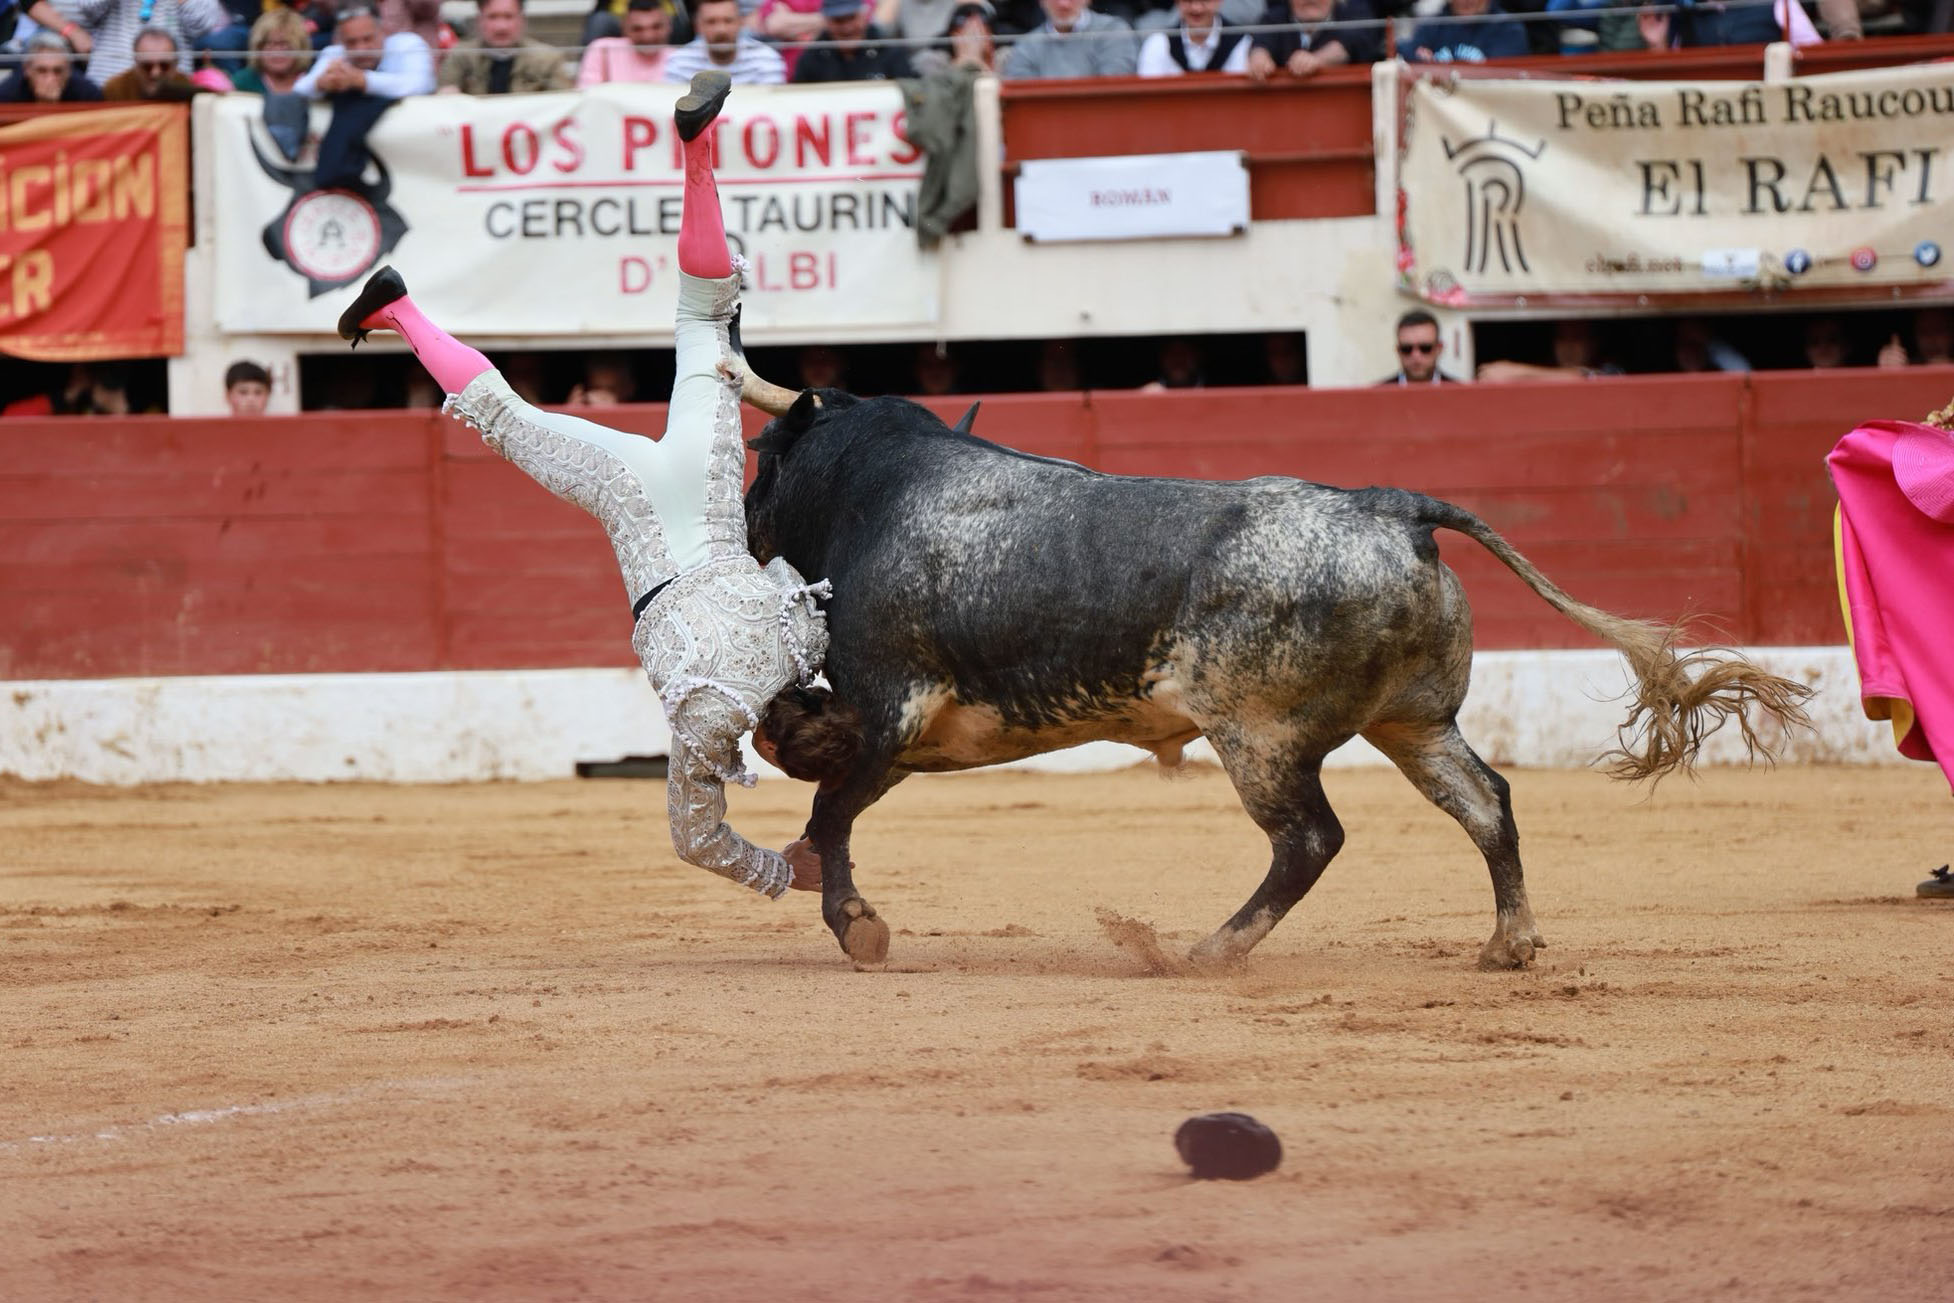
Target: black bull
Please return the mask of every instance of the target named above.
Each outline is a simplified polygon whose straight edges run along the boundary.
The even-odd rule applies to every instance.
[[[1803,722],[1803,688],[1722,651],[1675,652],[1675,628],[1621,618],[1573,600],[1470,512],[1421,494],[1388,488],[1344,490],[1277,476],[1230,483],[1112,476],[994,446],[899,398],[865,400],[829,390],[763,405],[780,414],[755,441],[759,472],[745,499],[750,549],[762,561],[782,555],[804,575],[833,580],[827,674],[836,692],[862,712],[866,744],[848,777],[820,788],[806,832],[823,864],[823,918],[858,965],[885,959],[889,929],[853,886],[848,844],[856,817],[908,774],[986,766],[1101,738],[1133,743],[1174,765],[1184,745],[1205,735],[1274,853],[1265,879],[1238,912],[1193,950],[1197,961],[1243,956],[1306,894],[1344,841],[1319,779],[1323,758],[1356,735],[1366,738],[1469,834],[1491,870],[1497,920],[1481,966],[1523,967],[1544,944],[1528,904],[1506,781],[1471,750],[1455,726],[1471,672],[1471,611],[1458,577],[1440,561],[1433,530],[1455,529],[1488,549],[1558,611],[1625,654],[1637,682],[1614,773],[1639,779],[1690,766],[1704,737],[1734,717],[1753,753],[1761,746],[1745,710],[1755,705],[1781,727]]]

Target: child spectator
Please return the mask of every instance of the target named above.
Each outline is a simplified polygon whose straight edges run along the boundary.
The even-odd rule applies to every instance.
[[[233,417],[255,417],[264,415],[269,398],[271,377],[265,368],[250,360],[239,360],[230,365],[225,374],[225,398]]]

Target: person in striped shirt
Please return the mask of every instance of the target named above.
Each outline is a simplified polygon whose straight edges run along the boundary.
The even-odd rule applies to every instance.
[[[192,68],[191,43],[226,27],[233,21],[220,0],[55,0],[58,13],[86,34],[87,45],[68,37],[79,50],[91,51],[86,76],[98,86],[133,67],[135,38],[146,27],[160,28],[175,39],[178,70],[187,76]]]
[[[728,74],[734,84],[784,84],[786,67],[779,53],[743,29],[738,0],[695,0],[692,18],[697,35],[693,41],[672,51],[665,64],[664,81],[668,83],[689,83],[695,74],[712,69]]]

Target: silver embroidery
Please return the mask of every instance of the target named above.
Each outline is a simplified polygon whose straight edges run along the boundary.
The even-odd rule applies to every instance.
[[[674,844],[684,859],[773,895],[784,889],[790,871],[778,853],[751,845],[724,823],[724,783],[753,783],[740,758],[739,739],[755,726],[767,703],[808,667],[821,665],[828,643],[825,618],[813,600],[826,583],[810,585],[778,558],[764,571],[746,554],[716,560],[679,576],[652,601],[638,621],[632,643],[665,707],[673,738],[668,796]]]
[[[672,732],[667,807],[674,845],[682,858],[777,899],[788,887],[792,871],[779,853],[749,844],[725,823],[725,782],[753,783],[742,762],[739,739],[756,726],[767,703],[790,682],[808,683],[822,666],[829,641],[817,599],[831,593],[826,580],[810,584],[782,559],[761,569],[747,553],[743,502],[744,450],[739,412],[739,369],[727,329],[740,286],[738,274],[719,281],[681,276],[678,329],[707,324],[717,337],[722,383],[716,398],[702,507],[712,559],[680,575],[661,524],[635,475],[615,455],[527,419],[527,408],[495,371],[477,377],[442,409],[481,432],[484,442],[555,494],[597,517],[610,537],[631,599],[665,585],[636,622],[632,644],[664,706]]]
[[[462,394],[449,397],[443,409],[481,432],[484,442],[556,496],[590,513],[603,525],[618,560],[628,600],[634,600],[677,573],[661,523],[636,476],[616,455],[523,418],[524,405],[497,372],[489,371],[471,381]],[[737,545],[744,551],[743,527]]]

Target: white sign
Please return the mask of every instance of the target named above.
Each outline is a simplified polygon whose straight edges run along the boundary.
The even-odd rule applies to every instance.
[[[209,97],[219,210],[215,310],[225,333],[325,333],[371,268],[391,261],[435,319],[461,336],[670,335],[674,315],[683,170],[670,110],[683,87],[614,83],[579,92],[518,96],[426,96],[399,102],[369,132],[372,160],[356,189],[318,191],[309,169],[330,110],[319,106],[300,160],[287,164],[266,132],[258,97]],[[904,136],[901,92],[890,82],[826,86],[737,88],[715,128],[721,203],[729,240],[749,261],[743,323],[749,333],[928,324],[938,319],[936,256],[918,250],[915,229],[923,156]]]
[[[1248,174],[1241,154],[1235,150],[1170,154],[1026,161],[1015,184],[1016,226],[1026,238],[1039,241],[1113,240],[1189,236],[1217,237],[1241,234],[1249,223]]]
[[[1954,64],[1925,63],[1764,83],[1507,79],[1496,76],[1417,78],[1402,98],[1398,266],[1403,287],[1435,303],[1459,308],[1805,289],[1940,298],[1951,285],[1941,262],[1954,181]]]

